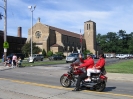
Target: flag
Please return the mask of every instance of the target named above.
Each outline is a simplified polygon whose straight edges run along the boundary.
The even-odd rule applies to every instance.
[[[83,37],[81,33],[80,38],[80,42],[81,44],[82,40]]]
[[[83,37],[81,33],[81,28],[80,31],[80,43],[82,43],[82,39]]]

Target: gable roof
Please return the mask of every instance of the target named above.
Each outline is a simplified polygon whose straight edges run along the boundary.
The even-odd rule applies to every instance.
[[[59,47],[61,45],[57,44],[55,44],[50,47]]]
[[[80,38],[80,34],[79,34],[65,30],[51,26],[48,27],[52,30],[54,30],[64,35],[70,36],[78,38]],[[83,37],[82,39],[84,39]]]

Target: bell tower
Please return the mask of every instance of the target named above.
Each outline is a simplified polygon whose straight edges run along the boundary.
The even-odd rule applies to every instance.
[[[84,23],[84,38],[86,42],[86,49],[91,51],[93,54],[97,55],[97,51],[96,42],[96,23],[90,20],[85,22]]]

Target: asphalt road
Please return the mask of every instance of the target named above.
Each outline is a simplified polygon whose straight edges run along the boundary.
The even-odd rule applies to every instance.
[[[60,64],[62,65],[57,65],[41,66],[28,67],[22,68],[17,68],[1,71],[0,72],[0,78],[4,78],[5,79],[1,79],[1,81],[6,80],[10,82],[11,81],[16,81],[16,80],[20,82],[24,81],[27,82],[39,84],[50,85],[48,86],[53,86],[58,89],[58,87],[63,87],[60,84],[60,77],[62,74],[67,72],[69,64]],[[112,80],[108,80],[107,85],[107,86],[104,92],[106,93],[105,95],[106,97],[106,94],[111,94],[111,96],[109,96],[114,98],[115,95],[119,96],[124,95],[128,96],[129,95],[130,97],[121,96],[124,98],[122,99],[127,99],[131,97],[133,98],[132,93],[133,95],[133,84],[132,84],[133,82],[120,81]],[[9,85],[6,85],[7,81],[6,83],[2,85],[3,86],[7,87]],[[74,88],[72,85],[72,88],[68,90],[70,91]],[[117,97],[118,99],[120,98],[118,97]],[[102,95],[104,96],[103,93]],[[71,98],[74,99],[76,98]],[[33,85],[32,87],[34,87]],[[107,97],[106,99],[108,99]],[[1,90],[1,87],[0,88]],[[31,91],[32,93],[32,90]]]
[[[70,89],[68,88],[63,88],[60,84],[60,77],[62,74],[67,72],[69,64],[62,64],[60,65],[56,65],[42,66],[38,66],[21,68],[17,68],[0,71],[0,99],[89,99],[87,98],[96,99],[96,98],[103,99],[128,99],[133,98],[133,82],[126,81],[112,80],[108,80],[106,88],[102,93],[93,92],[86,90],[74,93],[71,91],[74,87],[73,85]],[[117,62],[120,60],[114,59],[107,59],[105,60],[109,62],[107,63]],[[126,60],[122,60],[120,61],[124,61]]]

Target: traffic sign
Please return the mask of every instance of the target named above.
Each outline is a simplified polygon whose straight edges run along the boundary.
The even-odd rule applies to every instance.
[[[9,48],[9,43],[8,42],[4,42],[3,44],[3,48]]]

